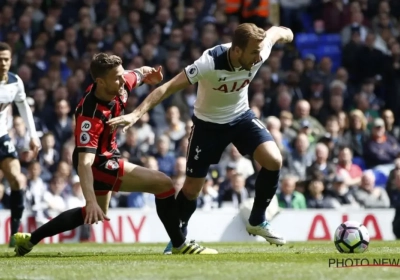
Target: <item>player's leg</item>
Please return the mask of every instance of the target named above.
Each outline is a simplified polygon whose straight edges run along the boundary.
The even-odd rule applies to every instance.
[[[56,235],[60,233],[72,230],[84,224],[85,214],[85,207],[78,207],[66,211],[57,216],[37,229],[31,233],[19,233],[15,234],[16,244],[15,252],[17,256],[22,256],[30,252],[33,248],[36,245],[42,240],[48,237]],[[96,194],[97,203],[101,208],[106,215],[107,213],[111,196],[111,191],[101,191],[100,194]],[[113,185],[109,185],[109,189],[111,189]]]
[[[262,166],[258,173],[255,185],[255,195],[253,207],[247,225],[247,229],[250,234],[263,236],[266,240],[272,244],[282,245],[287,242],[278,234],[271,229],[269,224],[266,220],[265,213],[277,190],[282,162],[282,157],[280,151],[275,142],[272,136],[262,123],[253,114],[249,114],[249,118],[240,124],[240,132],[233,143],[242,154],[252,155],[255,160]]]
[[[192,128],[191,135],[190,133],[187,155],[186,179],[182,188],[178,193],[176,197],[181,225],[181,229],[185,236],[187,233],[187,227],[190,219],[197,207],[197,199],[204,185],[205,181],[210,165],[218,162],[224,150],[229,143],[229,137],[228,132],[205,124],[199,120],[195,120],[195,124]],[[164,254],[171,254],[171,243],[169,243],[164,250]]]
[[[8,135],[6,135],[0,138],[0,153],[3,159],[0,164],[0,167],[3,172],[5,177],[9,183],[11,188],[10,199],[10,208],[11,212],[10,229],[11,234],[9,246],[14,248],[15,242],[13,235],[18,231],[23,213],[24,209],[25,192],[26,186],[22,177],[20,164],[16,150]]]
[[[201,246],[193,242],[186,242],[186,238],[182,233],[180,227],[180,222],[177,205],[175,198],[175,191],[171,179],[164,174],[160,172],[141,167],[127,162],[123,163],[123,174],[114,187],[114,191],[137,192],[145,192],[155,194],[155,200],[157,213],[167,232],[170,238],[173,246],[172,253],[181,254],[217,254],[217,251],[212,249]]]
[[[85,211],[83,207],[78,207],[66,211],[57,216],[41,226],[31,233],[17,233],[14,235],[16,242],[15,251],[17,256],[23,256],[30,252],[33,248],[36,245],[42,240],[47,237],[53,236],[60,233],[67,231],[72,230],[84,224]]]

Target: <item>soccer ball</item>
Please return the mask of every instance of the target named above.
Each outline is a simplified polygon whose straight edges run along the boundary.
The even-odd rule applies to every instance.
[[[339,226],[336,230],[334,236],[334,242],[335,246],[340,253],[362,253],[366,251],[368,247],[370,239],[368,231],[366,227],[362,224],[358,222],[354,221],[346,221]]]

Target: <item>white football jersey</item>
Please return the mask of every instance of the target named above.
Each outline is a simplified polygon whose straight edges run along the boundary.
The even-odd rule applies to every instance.
[[[26,95],[23,83],[19,76],[13,73],[8,72],[8,80],[6,81],[0,82],[0,137],[8,134],[8,128],[7,123],[8,111],[9,105],[13,102],[24,102],[26,98]]]
[[[232,44],[230,43],[219,45],[206,50],[198,60],[184,69],[187,77],[191,84],[198,82],[197,98],[194,107],[194,115],[201,120],[214,123],[223,124],[230,122],[249,109],[248,96],[248,87],[259,69],[269,56],[273,45],[267,37],[264,41],[264,47],[260,54],[261,58],[259,62],[253,66],[250,71],[242,69],[235,69],[231,64],[228,51]]]

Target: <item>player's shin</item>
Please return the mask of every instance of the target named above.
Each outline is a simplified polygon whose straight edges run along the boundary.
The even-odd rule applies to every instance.
[[[176,198],[178,210],[179,212],[179,217],[182,223],[182,231],[185,231],[189,221],[191,217],[195,211],[197,207],[197,199],[191,200],[187,198],[182,190],[181,189]]]
[[[19,228],[24,209],[24,203],[25,191],[23,190],[12,190],[10,196],[11,217],[11,235],[17,233]]]
[[[156,195],[155,204],[156,202],[157,213],[167,232],[171,240],[173,247],[178,248],[185,243],[185,238],[182,233],[180,229],[180,223],[178,215],[178,210],[176,202],[174,195],[175,193],[173,189],[166,193]]]
[[[38,243],[43,239],[47,237],[53,236],[60,233],[74,229],[84,224],[85,208],[83,207],[77,207],[79,208],[74,208],[66,211],[62,213],[48,222],[37,229],[31,234],[30,242],[34,245]]]
[[[262,223],[266,220],[265,215],[266,210],[274,196],[277,190],[280,173],[280,170],[268,170],[262,167],[258,174],[255,185],[255,195],[253,207],[249,218],[249,222],[253,227]]]

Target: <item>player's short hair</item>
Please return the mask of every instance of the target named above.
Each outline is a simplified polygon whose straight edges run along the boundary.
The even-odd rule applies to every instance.
[[[102,78],[107,75],[109,71],[118,66],[122,65],[122,59],[119,57],[115,55],[109,55],[105,53],[98,53],[93,56],[90,66],[90,73],[94,81],[98,78]]]
[[[9,51],[11,52],[12,50],[10,45],[4,42],[0,42],[0,51]]]
[[[246,48],[250,39],[253,39],[260,42],[264,40],[266,36],[265,30],[256,26],[255,24],[249,23],[243,23],[238,26],[235,31],[233,36],[232,43],[232,47],[238,47],[243,50]]]

